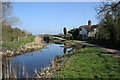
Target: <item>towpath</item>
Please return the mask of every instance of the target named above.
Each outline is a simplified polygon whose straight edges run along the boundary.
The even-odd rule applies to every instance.
[[[117,57],[120,57],[120,51],[118,50],[107,48],[97,45],[91,44],[92,43],[87,43],[87,41],[81,41],[75,40],[75,41],[80,43],[83,44],[90,46],[95,47],[99,49],[103,50],[111,54],[115,54]]]
[[[73,40],[82,44],[83,44],[93,47],[95,47],[104,51],[108,52],[109,54],[113,54],[117,57],[120,57],[120,51],[118,50],[107,48],[97,45],[91,44],[92,43],[87,43],[87,41],[85,41]],[[63,38],[56,37],[56,38],[61,39]],[[64,38],[63,40],[65,40]]]

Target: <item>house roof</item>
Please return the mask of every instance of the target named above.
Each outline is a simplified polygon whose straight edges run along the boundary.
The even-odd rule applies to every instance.
[[[83,27],[84,28],[89,32],[94,30],[95,27],[96,29],[98,25],[93,25],[89,26],[87,25],[83,25],[78,28]]]

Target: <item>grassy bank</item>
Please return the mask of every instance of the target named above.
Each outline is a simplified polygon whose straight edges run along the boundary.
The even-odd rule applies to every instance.
[[[23,38],[16,42],[12,42],[2,43],[2,46],[3,50],[9,49],[10,51],[10,49],[20,47],[22,45],[32,42],[34,42],[35,36],[28,36],[27,38]]]
[[[13,57],[23,54],[30,52],[36,51],[41,49],[45,47],[46,45],[41,42],[42,41],[38,39],[38,40],[35,39],[40,37],[36,36],[30,36],[28,37],[23,39],[19,39],[21,40],[17,42],[13,42],[3,43],[2,55],[3,59],[4,57],[7,58],[5,57],[9,58],[7,57]]]
[[[120,74],[120,66],[118,62],[118,58],[112,56],[112,54],[109,54],[96,48],[92,47],[87,47],[82,50],[78,50],[72,53],[70,53],[67,55],[58,60],[57,59],[54,65],[52,65],[52,66],[47,72],[46,70],[46,75],[44,76],[47,76],[55,78],[120,78],[119,76]]]

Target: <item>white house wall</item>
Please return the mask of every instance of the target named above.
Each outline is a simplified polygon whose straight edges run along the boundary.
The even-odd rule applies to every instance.
[[[96,27],[94,30],[94,34],[95,34],[99,31],[98,30]]]
[[[85,28],[81,27],[82,31],[79,31],[79,34],[86,35],[87,35],[87,32]]]

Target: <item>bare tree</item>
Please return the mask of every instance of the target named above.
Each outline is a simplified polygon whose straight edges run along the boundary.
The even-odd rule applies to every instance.
[[[100,31],[99,30],[100,37],[98,38],[103,38],[111,40],[111,41],[116,43],[116,44],[120,42],[120,1],[118,2],[114,2],[110,3],[108,2],[104,2],[96,9],[97,13],[97,17],[100,21],[100,26],[101,24]]]
[[[101,2],[101,4],[96,8],[95,9],[97,13],[97,18],[101,20],[99,21],[104,21],[105,17],[109,14],[113,14],[113,16],[114,18],[114,15],[120,13],[120,1],[118,2],[111,2],[113,3],[107,2]]]
[[[12,7],[10,2],[2,2],[2,18],[3,26],[5,24],[8,18],[12,13]]]
[[[14,16],[12,16],[12,10],[13,10],[12,6],[10,2],[3,2],[2,5],[2,25],[16,26],[20,25],[21,23],[19,19],[20,18],[18,18]]]

